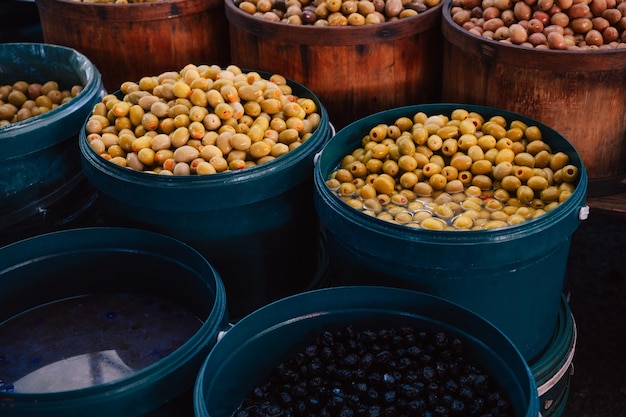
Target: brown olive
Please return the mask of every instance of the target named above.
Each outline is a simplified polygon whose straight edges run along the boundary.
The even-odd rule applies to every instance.
[[[36,116],[43,114],[69,101],[82,90],[82,86],[76,85],[71,87],[74,95],[68,90],[60,91],[58,83],[54,81],[48,81],[42,85],[36,82],[30,84],[25,81],[21,80],[9,85],[0,86],[0,120],[2,123],[1,127],[12,123],[24,121]]]
[[[489,1],[478,4],[461,0],[453,0],[450,11],[453,22],[475,35],[511,44],[539,48],[547,47],[554,50],[577,49],[587,49],[626,48],[625,24],[620,23],[625,20],[623,11],[626,7],[620,2],[603,0],[585,1],[559,0],[532,0],[511,2],[503,1],[503,7],[496,7],[496,1]]]

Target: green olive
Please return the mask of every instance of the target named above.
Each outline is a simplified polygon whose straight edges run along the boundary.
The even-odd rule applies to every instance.
[[[360,206],[354,199],[367,200],[376,199],[381,211],[374,211],[363,204],[362,211],[384,220],[413,227],[441,230],[474,230],[506,227],[544,214],[571,196],[575,189],[574,182],[578,175],[576,165],[560,165],[568,161],[563,155],[550,153],[550,147],[541,140],[541,132],[515,119],[507,128],[506,120],[500,116],[491,117],[486,124],[479,114],[471,114],[471,126],[462,127],[461,120],[441,115],[429,116],[417,112],[413,117],[403,117],[399,123],[387,124],[381,123],[372,127],[363,137],[360,147],[343,157],[339,168],[330,175],[335,180],[341,178],[348,182],[350,190],[355,190],[346,200],[352,208]],[[425,139],[419,133],[420,143],[415,141],[415,132],[428,132]],[[356,178],[341,172],[351,170],[360,176]],[[532,152],[528,152],[525,145],[535,144]],[[433,222],[433,216],[445,224]],[[532,141],[523,138],[525,133]],[[453,136],[462,134],[458,140]],[[408,213],[413,213],[410,221]]]
[[[564,181],[569,182],[573,182],[577,180],[578,176],[578,171],[579,173],[578,167],[574,166],[576,165],[565,165],[561,170],[561,177]]]
[[[395,188],[395,181],[393,177],[387,174],[381,174],[377,176],[372,185],[373,185],[377,192],[381,194],[386,194],[388,195],[392,193]]]
[[[549,185],[547,180],[545,177],[539,176],[534,175],[527,180],[527,185],[535,191],[539,191],[546,189]]]

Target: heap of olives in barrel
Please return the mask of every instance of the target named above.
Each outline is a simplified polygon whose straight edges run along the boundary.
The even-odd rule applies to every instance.
[[[626,2],[622,0],[587,0],[583,1],[571,0],[452,0],[450,12],[453,21],[475,35],[513,45],[532,48],[556,50],[579,50],[588,51],[626,48]]]
[[[57,81],[50,80],[43,83],[33,82],[28,82],[24,80],[20,80],[11,84],[0,85],[0,127],[32,118],[48,112],[69,101],[76,96],[83,90],[83,86],[79,85],[74,85],[67,89],[60,87]]]
[[[439,5],[441,0],[228,0],[233,2],[240,10],[256,17],[275,22],[299,25],[322,26],[358,26],[384,23],[415,16]]]
[[[85,126],[88,143],[94,151],[110,162],[134,170],[165,175],[202,175],[241,170],[271,161],[295,149],[311,137],[319,125],[321,117],[316,104],[311,98],[295,96],[285,77],[274,73],[266,79],[254,71],[245,73],[234,64],[224,68],[215,65],[197,65],[189,64],[180,71],[165,72],[157,76],[146,76],[137,82],[127,81],[121,85],[120,95],[108,94],[95,106]]]
[[[579,168],[571,162],[568,155],[561,151],[553,151],[545,141],[539,127],[498,115],[486,119],[480,114],[459,108],[448,114],[427,115],[423,111],[402,117],[388,124],[378,124],[365,133],[358,148],[343,157],[340,163],[326,181],[326,185],[348,205],[378,219],[415,228],[448,231],[495,229],[519,224],[547,213],[568,199],[574,191],[579,177]]]

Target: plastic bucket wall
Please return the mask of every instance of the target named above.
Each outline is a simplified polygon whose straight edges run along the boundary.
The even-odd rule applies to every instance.
[[[95,191],[88,186],[82,174],[79,151],[77,144],[78,134],[96,102],[100,101],[104,93],[100,72],[86,56],[70,48],[36,43],[0,43],[0,85],[11,84],[17,81],[36,82],[57,81],[62,89],[67,89],[79,84],[84,87],[83,91],[70,101],[42,115],[0,127],[0,162],[4,172],[0,179],[0,246],[39,233],[70,227],[76,216],[90,207]]]
[[[538,413],[538,400],[534,380],[526,363],[509,339],[486,321],[459,306],[442,299],[414,291],[392,288],[358,286],[360,287],[329,288],[299,294],[277,301],[254,312],[237,323],[225,333],[208,356],[199,373],[194,390],[194,407],[196,417],[230,417],[253,386],[266,380],[271,370],[287,358],[304,348],[323,330],[336,329],[353,323],[354,327],[382,328],[406,324],[431,329],[445,329],[465,339],[472,356],[499,382],[510,397],[518,417],[536,417]]]
[[[90,58],[101,71],[105,87],[110,91],[117,91],[124,81],[138,81],[141,77],[179,69],[190,63],[201,63],[225,65],[229,62],[228,24],[224,15],[223,2],[218,0],[166,0],[127,4],[80,2],[69,0],[36,0],[42,25],[43,36],[46,43],[69,46],[78,50]]]
[[[561,307],[553,339],[543,353],[529,364],[537,385],[540,402],[541,417],[562,417],[569,396],[570,382],[573,371],[573,361],[577,338],[577,332],[574,319],[566,299],[562,297]]]
[[[332,285],[384,285],[414,289],[446,298],[483,316],[510,337],[527,359],[532,359],[544,349],[552,337],[558,314],[571,238],[580,222],[579,211],[585,207],[587,180],[585,169],[576,150],[564,137],[548,127],[524,116],[493,108],[452,104],[430,104],[393,109],[364,118],[339,131],[326,145],[316,161],[314,174],[315,188],[315,205],[328,240],[330,279]],[[518,225],[500,229],[462,232],[445,232],[410,228],[373,218],[347,205],[328,188],[325,182],[344,156],[358,147],[364,134],[379,123],[392,123],[400,116],[411,116],[420,110],[428,114],[450,114],[455,107],[475,111],[487,118],[498,114],[510,121],[516,119],[541,128],[545,142],[552,146],[553,151],[560,150],[568,154],[571,160],[580,170],[579,182],[570,199],[545,215]]]
[[[442,42],[440,28],[442,2],[437,6],[417,16],[377,25],[327,27],[279,23],[252,16],[239,9],[232,0],[225,0],[226,16],[230,24],[231,61],[243,68],[254,68],[270,72],[277,72],[309,87],[325,105],[333,125],[339,129],[363,116],[398,106],[438,101],[440,96]]]
[[[322,116],[320,125],[310,138],[296,149],[268,163],[242,170],[202,176],[161,176],[123,168],[104,160],[89,147],[84,131],[81,135],[80,144],[84,173],[101,193],[102,218],[105,224],[137,227],[162,233],[188,243],[204,255],[219,272],[227,291],[231,317],[239,318],[267,303],[305,289],[318,275],[319,227],[313,203],[313,158],[330,136],[331,132],[327,114],[323,106],[307,88],[291,83],[295,95],[314,99]]]
[[[62,392],[35,394],[13,393],[0,390],[0,414],[7,417],[49,416],[53,415],[126,416],[142,416],[165,409],[185,392],[191,391],[199,368],[217,339],[218,332],[227,326],[225,290],[217,272],[199,253],[188,246],[171,238],[145,231],[119,228],[84,228],[51,233],[20,241],[0,249],[0,322],[28,309],[73,296],[103,293],[137,293],[165,298],[189,309],[204,322],[199,330],[170,355],[131,375],[118,380],[86,388]]]
[[[620,88],[626,81],[626,49],[587,51],[567,51],[541,50],[515,46],[475,36],[452,21],[450,9],[452,3],[448,2],[443,8],[442,30],[444,38],[442,101],[490,106],[524,114],[548,125],[566,137],[578,150],[588,171],[590,195],[601,195],[623,191],[626,178],[626,104],[626,89]]]

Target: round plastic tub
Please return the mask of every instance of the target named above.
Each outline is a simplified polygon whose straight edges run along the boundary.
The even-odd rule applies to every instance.
[[[42,115],[0,127],[0,160],[4,173],[0,178],[0,245],[5,244],[40,233],[71,227],[78,214],[90,209],[95,191],[89,187],[82,173],[79,152],[77,144],[78,134],[96,102],[100,101],[104,93],[100,73],[89,59],[75,50],[65,47],[35,43],[0,43],[0,85],[12,84],[17,81],[36,82],[57,81],[62,89],[80,84],[84,87],[82,92],[70,101]]]
[[[197,251],[177,240],[147,231],[121,228],[83,228],[45,234],[17,242],[0,249],[0,344],[6,349],[11,342],[1,339],[10,320],[35,308],[80,296],[101,296],[112,297],[120,294],[157,297],[184,307],[194,314],[202,323],[194,333],[169,354],[142,368],[134,368],[121,345],[114,345],[113,340],[123,337],[127,343],[145,333],[135,327],[120,334],[101,326],[95,327],[84,325],[71,344],[58,336],[84,320],[78,314],[65,325],[56,328],[53,334],[43,334],[24,354],[31,352],[40,362],[41,367],[16,381],[4,381],[0,388],[0,414],[9,417],[27,417],[59,415],[122,416],[181,415],[182,401],[191,390],[200,366],[217,339],[218,332],[227,327],[227,313],[224,287],[217,272]],[[85,333],[92,334],[94,339],[101,333],[113,345],[105,350],[118,352],[121,359],[114,363],[113,369],[133,368],[135,372],[116,379],[68,390],[42,391],[12,389],[8,384],[21,381],[56,366],[70,366],[69,351],[76,350]],[[144,328],[155,329],[147,335],[154,337],[157,324],[143,319]],[[44,363],[43,357],[55,357],[49,351],[57,351],[58,359]],[[125,308],[110,316],[130,317]],[[158,334],[165,340],[170,334],[161,329]],[[164,412],[173,409],[179,413],[168,414]],[[74,353],[71,359],[84,356]],[[187,408],[191,412],[192,404],[190,399]],[[61,353],[61,344],[68,350]],[[144,305],[136,307],[141,313]]]
[[[105,160],[90,148],[83,129],[79,141],[85,175],[100,192],[102,218],[106,225],[138,227],[159,232],[187,243],[198,250],[219,272],[227,291],[231,318],[240,318],[267,303],[305,289],[318,274],[319,227],[313,204],[313,158],[332,134],[326,109],[310,90],[299,84],[290,81],[295,96],[313,98],[321,115],[321,122],[312,136],[296,149],[270,162],[241,170],[209,175],[172,176],[156,175],[120,167]]]
[[[510,340],[488,322],[459,306],[442,299],[415,291],[395,288],[358,286],[320,289],[288,297],[261,308],[238,322],[224,334],[207,357],[199,373],[194,389],[194,408],[196,417],[222,417],[231,416],[252,387],[266,380],[273,368],[312,342],[321,331],[353,325],[355,329],[410,325],[430,330],[441,329],[460,336],[467,342],[468,356],[476,360],[500,385],[502,390],[508,395],[518,417],[537,417],[539,408],[535,382],[525,361]]]
[[[552,338],[557,320],[571,238],[585,213],[587,179],[585,169],[575,148],[561,135],[547,126],[521,115],[488,107],[444,103],[403,107],[368,116],[339,131],[324,148],[315,164],[315,205],[328,241],[329,264],[331,285],[384,285],[413,289],[436,295],[466,307],[487,319],[508,335],[528,360],[532,359],[544,349]],[[458,107],[477,112],[487,118],[498,114],[510,121],[516,119],[541,128],[545,142],[551,146],[553,152],[564,151],[579,169],[579,181],[571,197],[546,215],[506,228],[462,232],[415,229],[373,218],[349,206],[331,191],[325,182],[344,156],[358,147],[363,136],[378,123],[393,123],[399,116],[410,116],[421,110],[428,115],[449,114]]]

